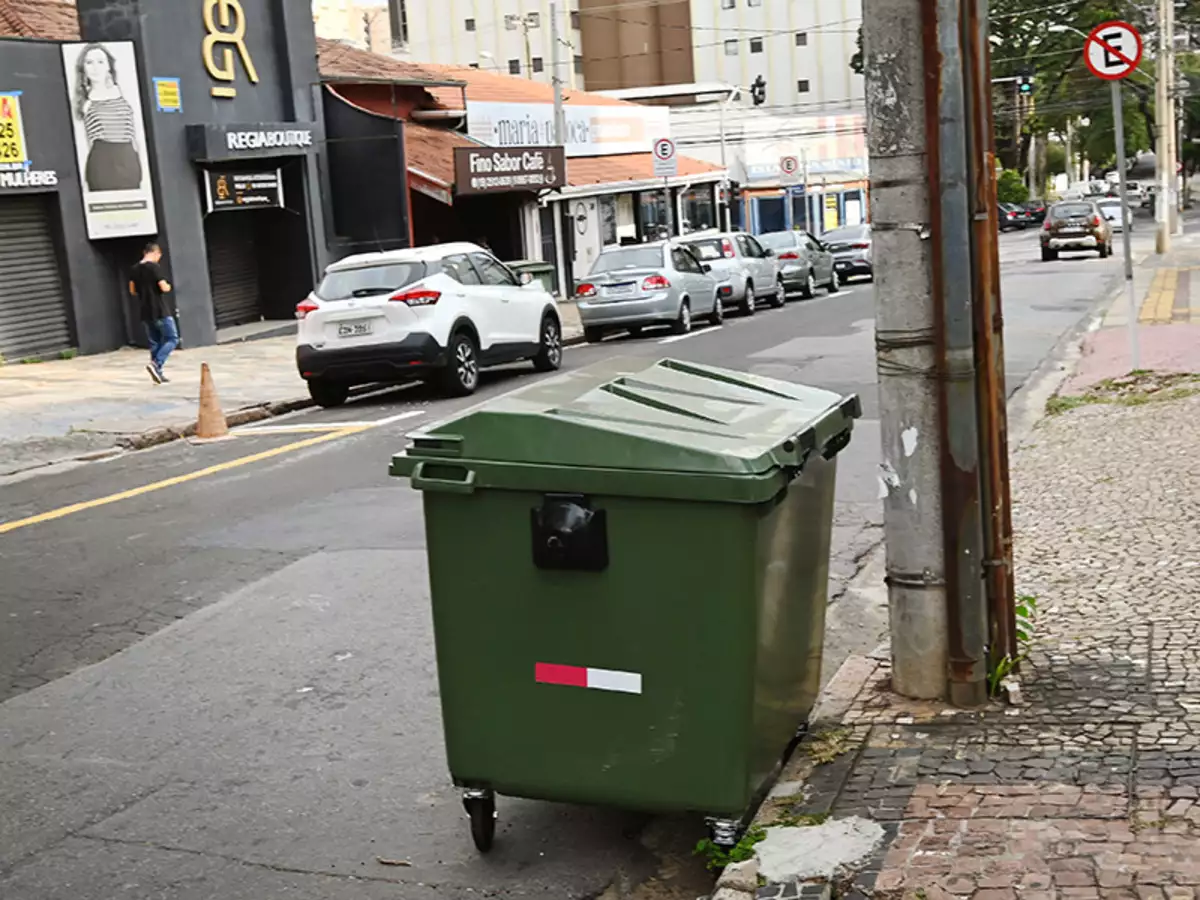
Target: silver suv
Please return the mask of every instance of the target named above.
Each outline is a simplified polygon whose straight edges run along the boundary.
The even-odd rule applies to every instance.
[[[711,266],[713,275],[720,281],[726,282],[731,288],[729,303],[740,308],[744,315],[754,314],[756,300],[765,300],[774,308],[783,307],[786,295],[778,261],[772,251],[766,248],[753,236],[739,232],[713,232],[687,236],[684,242],[691,247],[702,262]]]

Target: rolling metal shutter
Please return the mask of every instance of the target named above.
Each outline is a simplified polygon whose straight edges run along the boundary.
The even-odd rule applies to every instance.
[[[8,362],[52,356],[72,346],[69,312],[48,212],[49,194],[0,198],[0,355]]]
[[[259,264],[255,248],[255,232],[252,213],[238,211],[210,214],[205,221],[208,267],[217,328],[227,327],[260,320]]]

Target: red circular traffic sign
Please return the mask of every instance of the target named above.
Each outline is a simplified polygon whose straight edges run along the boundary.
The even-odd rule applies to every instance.
[[[668,138],[661,138],[655,142],[653,149],[654,155],[659,159],[665,161],[670,159],[675,156],[676,150],[674,142]]]
[[[799,169],[799,160],[794,156],[783,156],[780,161],[780,167],[783,173],[790,176],[795,174]]]
[[[1110,21],[1097,26],[1092,30],[1085,41],[1084,58],[1086,65],[1095,76],[1105,80],[1118,80],[1128,77],[1142,60],[1143,44],[1140,34],[1132,25],[1121,21]]]

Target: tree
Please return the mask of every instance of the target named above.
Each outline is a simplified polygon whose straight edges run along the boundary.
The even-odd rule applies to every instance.
[[[849,61],[849,65],[853,72],[862,76],[864,59],[863,52],[863,30],[861,24],[857,30],[856,47],[856,51]]]
[[[1014,169],[1004,169],[997,181],[997,198],[999,202],[1020,204],[1029,199],[1029,191],[1025,184],[1021,173]]]

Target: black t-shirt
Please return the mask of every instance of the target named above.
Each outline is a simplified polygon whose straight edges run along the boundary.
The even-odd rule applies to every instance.
[[[148,322],[155,321],[172,315],[158,283],[166,279],[161,268],[157,263],[143,261],[135,265],[131,271],[131,276],[140,304],[141,320]]]

